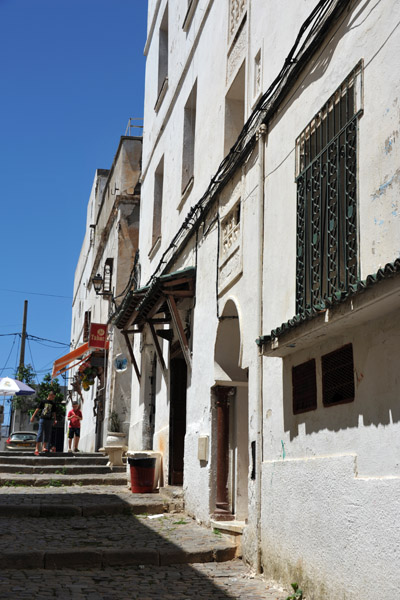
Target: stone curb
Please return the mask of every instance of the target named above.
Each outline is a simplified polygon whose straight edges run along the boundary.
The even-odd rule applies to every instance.
[[[83,504],[79,505],[67,504],[47,504],[43,503],[37,504],[18,505],[0,504],[0,517],[60,517],[83,516],[95,516],[111,514],[131,514],[135,515],[146,514],[160,514],[168,511],[168,504],[164,502],[153,504],[137,504],[117,503],[98,504]]]
[[[97,476],[76,476],[60,475],[54,474],[54,477],[50,477],[46,475],[41,476],[39,475],[27,477],[16,474],[12,474],[8,477],[0,477],[0,486],[6,487],[11,481],[15,485],[26,487],[32,487],[52,485],[56,482],[56,486],[69,486],[77,484],[82,486],[99,485],[127,485],[127,478],[125,473],[117,474],[109,473]]]
[[[1,465],[0,469],[3,475],[3,478],[9,477],[11,479],[17,475],[28,475],[32,476],[45,475],[52,475],[62,477],[68,476],[73,477],[77,475],[90,475],[94,476],[108,474],[126,474],[126,468],[118,466],[112,468],[106,465],[65,465],[67,466],[54,465],[50,466],[46,465],[35,465],[33,466],[19,465],[16,473],[16,467],[9,465]],[[65,472],[59,473],[62,468]]]
[[[76,549],[57,550],[49,552],[20,552],[0,553],[0,562],[2,569],[66,569],[79,567],[96,568],[101,568],[123,566],[151,565],[156,566],[170,566],[178,564],[186,564],[231,561],[235,556],[235,547],[229,547],[217,550],[211,549],[196,551],[186,551],[177,547],[160,552],[152,549],[134,550],[127,548],[96,550],[82,548]]]

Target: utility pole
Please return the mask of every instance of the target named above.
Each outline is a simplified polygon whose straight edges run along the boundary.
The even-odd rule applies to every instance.
[[[22,323],[21,347],[20,352],[19,370],[24,367],[25,353],[26,332],[27,318],[27,314],[28,302],[26,299],[24,302],[23,325]]]
[[[24,302],[23,322],[22,326],[21,343],[20,353],[19,368],[19,373],[21,373],[21,368],[24,368],[25,355],[26,329],[27,323],[27,316],[28,302],[26,299]],[[14,411],[11,407],[10,420],[10,434],[13,428]]]

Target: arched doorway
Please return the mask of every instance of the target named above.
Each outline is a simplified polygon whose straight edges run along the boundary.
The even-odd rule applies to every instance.
[[[215,490],[216,501],[213,515],[216,520],[243,520],[247,517],[248,497],[248,382],[247,369],[241,368],[241,342],[239,312],[234,300],[228,300],[220,317],[217,333],[214,358],[214,368],[215,384],[213,388],[214,436],[217,480]]]

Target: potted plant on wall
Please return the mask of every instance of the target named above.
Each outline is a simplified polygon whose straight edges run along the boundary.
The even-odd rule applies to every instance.
[[[126,437],[125,433],[121,432],[121,427],[120,420],[118,414],[115,410],[111,410],[109,415],[108,426],[108,430],[106,442],[106,446],[118,446],[125,445]]]

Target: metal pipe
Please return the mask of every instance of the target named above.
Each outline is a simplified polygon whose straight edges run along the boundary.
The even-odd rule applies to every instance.
[[[262,346],[258,356],[257,367],[257,436],[256,459],[256,491],[257,505],[257,546],[256,569],[259,574],[262,570],[261,557],[261,517],[262,485],[261,470],[263,459],[263,363]],[[263,280],[264,246],[264,218],[265,214],[264,201],[264,183],[265,161],[265,137],[267,132],[267,128],[264,123],[258,130],[259,176],[259,182],[258,233],[259,253],[258,292],[257,305],[259,334],[262,335],[263,327]]]

